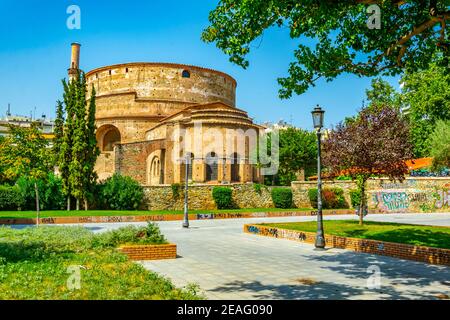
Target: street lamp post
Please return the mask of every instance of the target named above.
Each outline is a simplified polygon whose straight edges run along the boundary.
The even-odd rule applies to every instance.
[[[317,129],[317,138],[318,156],[317,160],[318,176],[318,184],[317,182],[318,190],[318,196],[317,201],[318,205],[317,220],[317,232],[315,242],[315,247],[318,249],[325,249],[325,241],[323,228],[322,205],[322,193],[321,170],[321,130],[323,126],[324,115],[325,111],[321,109],[319,105],[312,111],[312,113],[314,128]]]
[[[190,158],[189,154],[186,154],[185,165],[185,189],[184,208],[184,214],[183,225],[182,223],[183,228],[189,228],[188,211],[188,182],[189,168]]]

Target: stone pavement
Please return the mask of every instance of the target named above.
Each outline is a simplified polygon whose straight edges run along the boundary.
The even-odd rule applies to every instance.
[[[262,237],[243,233],[242,229],[245,223],[300,221],[314,220],[316,217],[288,217],[286,218],[264,218],[221,220],[191,221],[191,229],[181,229],[181,221],[159,223],[162,231],[170,241],[177,244],[179,257],[175,260],[167,260],[142,262],[146,268],[166,276],[178,286],[184,286],[188,283],[197,283],[207,298],[212,299],[436,299],[445,295],[450,296],[450,268],[422,263],[337,249],[331,249],[324,251],[315,251],[312,245],[287,240]],[[450,226],[450,213],[428,214],[412,214],[368,215],[367,220]],[[369,277],[374,274],[366,269],[371,266],[379,267],[381,274],[381,287],[372,289],[367,287]],[[97,232],[113,228],[117,228],[124,224],[90,224],[85,226]],[[356,216],[328,216],[324,219],[341,219],[356,218]]]

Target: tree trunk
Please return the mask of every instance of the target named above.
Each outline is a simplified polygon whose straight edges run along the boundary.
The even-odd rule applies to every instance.
[[[361,196],[361,200],[359,212],[359,225],[363,226],[363,217],[365,206],[366,205],[365,202],[365,179],[361,184],[360,189],[361,193],[360,198]]]
[[[84,199],[84,207],[85,211],[88,211],[88,203],[87,199]]]
[[[76,202],[76,211],[79,211],[80,209],[80,201],[77,197]]]
[[[40,212],[39,195],[37,184],[35,181],[34,185],[36,197],[36,204],[37,218],[36,225],[39,226]]]
[[[71,196],[69,195],[67,199],[67,211],[70,211],[71,209]]]

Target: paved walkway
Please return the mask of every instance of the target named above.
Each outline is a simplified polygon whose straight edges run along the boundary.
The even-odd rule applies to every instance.
[[[180,221],[159,223],[162,231],[170,241],[178,245],[179,258],[175,260],[155,261],[142,263],[146,268],[167,276],[178,286],[184,286],[188,283],[198,283],[208,299],[215,299],[437,299],[441,295],[450,296],[450,268],[405,260],[360,253],[338,249],[331,249],[324,251],[315,251],[312,245],[281,239],[275,239],[246,234],[242,231],[244,223],[299,221],[315,220],[315,217],[286,217],[284,218],[264,218],[221,220],[192,221],[190,230],[182,229]],[[450,214],[423,214],[412,214],[368,215],[367,220],[385,221],[450,226]],[[377,289],[368,289],[367,279],[373,274],[367,271],[370,266],[379,267],[381,272],[381,287]],[[119,227],[124,224],[85,225],[96,232]],[[328,216],[324,219],[341,219],[356,218],[356,216]]]

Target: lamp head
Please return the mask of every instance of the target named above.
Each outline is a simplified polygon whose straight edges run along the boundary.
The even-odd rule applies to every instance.
[[[311,113],[312,113],[313,120],[313,124],[315,129],[321,129],[323,126],[324,119],[324,115],[325,111],[321,109],[321,108],[318,104]]]

